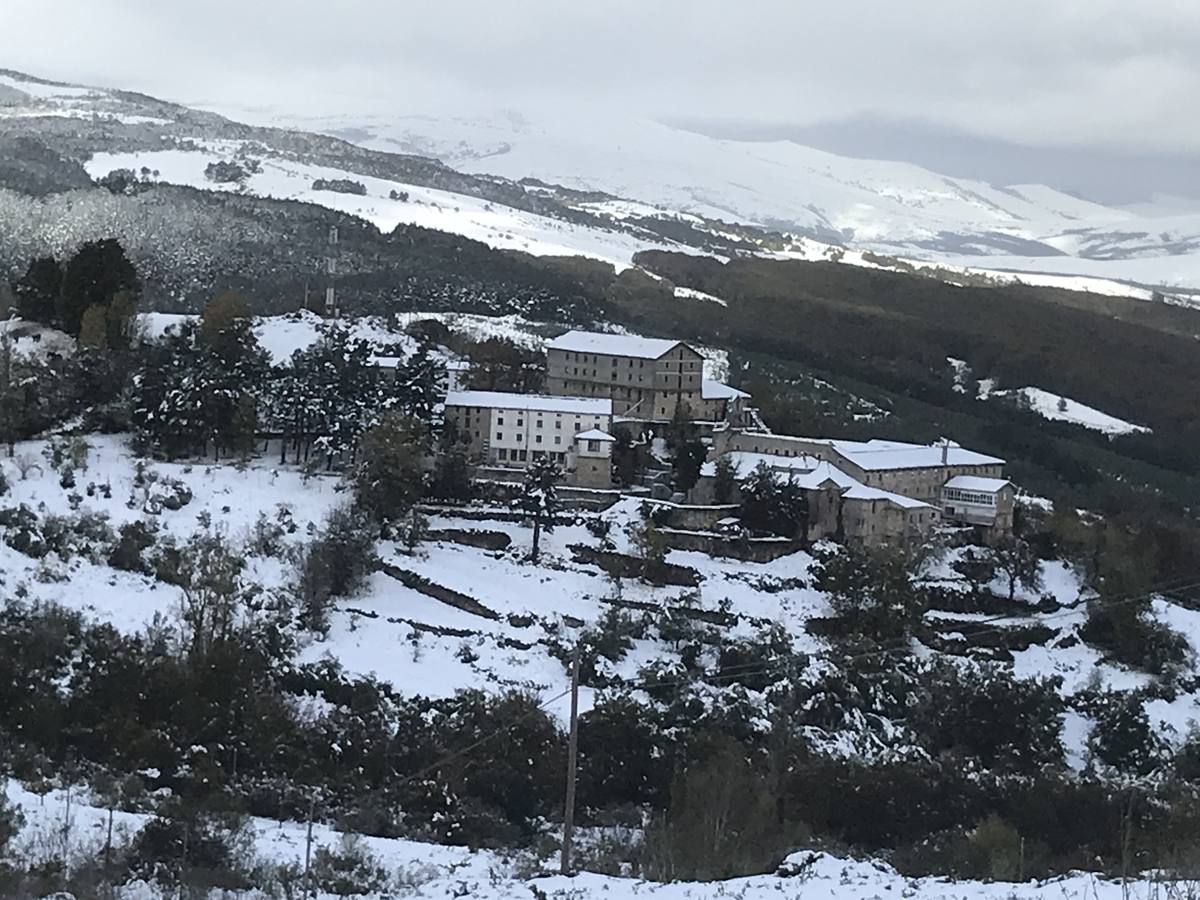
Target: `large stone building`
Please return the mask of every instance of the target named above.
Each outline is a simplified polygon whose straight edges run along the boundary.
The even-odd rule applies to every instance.
[[[864,484],[934,504],[940,503],[943,486],[952,478],[962,475],[999,479],[1003,476],[1004,460],[966,449],[951,440],[927,445],[885,440],[854,441],[798,437],[760,432],[725,429],[715,436],[718,453],[733,451],[763,452],[786,457],[811,456],[829,462]]]
[[[472,462],[482,465],[522,469],[535,459],[547,457],[563,466],[570,483],[603,488],[611,487],[612,423],[612,401],[606,398],[531,395],[486,391],[452,391],[447,394],[445,405],[445,422],[452,423]]]
[[[681,406],[687,418],[698,421],[743,423],[748,394],[704,377],[704,356],[682,341],[580,331],[571,331],[546,343],[548,393],[586,397],[604,397],[613,400],[613,415],[630,420],[665,422],[674,419]]]
[[[731,464],[735,482],[733,501],[740,500],[740,483],[759,466],[765,466],[782,479],[790,481],[804,491],[808,504],[808,519],[805,533],[797,536],[810,541],[823,539],[846,540],[869,546],[918,541],[929,535],[942,519],[940,509],[933,504],[897,493],[865,484],[834,465],[815,456],[785,456],[768,453],[733,451],[725,455]],[[712,503],[719,499],[714,496],[716,460],[705,463],[701,471],[701,478],[693,492],[693,499],[700,503]]]
[[[963,448],[950,440],[927,445],[884,440],[856,441],[809,438],[727,428],[714,432],[715,456],[726,455],[736,461],[740,478],[761,462],[784,477],[792,478],[808,492],[810,511],[809,538],[842,537],[871,544],[924,535],[940,523],[977,529],[984,540],[998,541],[1012,535],[1015,489],[1003,476],[1004,460]],[[698,496],[711,489],[707,478],[702,477]],[[702,474],[710,476],[716,463],[708,463]]]

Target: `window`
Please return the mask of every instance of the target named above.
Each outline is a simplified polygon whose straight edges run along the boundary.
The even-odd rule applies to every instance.
[[[527,451],[522,449],[523,450],[514,450],[514,456],[521,461],[526,461],[527,457]]]
[[[503,433],[497,431],[496,436],[496,440],[498,441],[502,441],[503,439]]]
[[[589,440],[587,443],[587,448],[589,452],[599,452],[600,448],[600,442],[597,440]]]
[[[581,423],[577,421],[575,423],[574,429],[577,433],[582,430],[582,423]]]
[[[555,426],[556,430],[561,430],[562,425],[561,416],[559,419],[555,421]]]
[[[556,435],[554,439],[555,446],[556,445],[561,445],[561,436]]]
[[[498,415],[496,424],[499,426],[503,426],[504,425],[504,421],[503,416],[499,416]]]
[[[618,359],[614,357],[612,360],[612,364],[615,369],[618,365]]]
[[[523,418],[519,417],[518,417],[516,421],[516,426],[518,427],[522,427],[523,425]]]
[[[522,433],[517,433],[515,437],[516,442],[521,442],[523,437]]]
[[[508,452],[507,448],[499,448],[498,452],[498,456],[499,460],[503,461],[507,460],[508,456]]]
[[[535,437],[535,443],[539,443],[538,444],[542,443],[542,435],[540,434],[536,434]]]
[[[544,421],[539,418],[536,422],[536,428],[540,429],[543,428],[543,422]]]

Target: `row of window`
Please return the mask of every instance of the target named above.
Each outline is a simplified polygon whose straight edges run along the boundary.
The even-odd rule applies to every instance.
[[[522,449],[514,449],[510,451],[506,448],[499,448],[497,452],[498,461],[516,461],[523,462],[531,459],[535,460],[547,457],[558,463],[565,462],[566,454],[561,452],[529,451]]]
[[[977,505],[990,506],[996,506],[996,495],[991,493],[981,492],[952,488],[945,488],[944,493],[944,499]]]
[[[533,442],[541,445],[543,436],[540,434],[533,434]],[[503,432],[496,432],[495,440],[501,443],[504,439]],[[523,433],[516,433],[513,439],[517,442],[523,442]],[[562,445],[562,440],[561,436],[555,435],[553,444],[558,445]],[[576,430],[578,431],[578,425]]]

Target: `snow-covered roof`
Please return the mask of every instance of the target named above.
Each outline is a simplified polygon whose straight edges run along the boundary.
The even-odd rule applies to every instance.
[[[608,398],[591,398],[564,396],[525,394],[504,392],[467,390],[448,392],[445,406],[494,408],[604,416],[612,416],[612,400]]]
[[[612,435],[599,429],[592,429],[587,431],[582,432],[575,435],[575,440],[587,440],[613,442],[616,440]]]
[[[749,398],[751,395],[718,381],[703,379],[701,386],[701,395],[703,400],[734,400],[740,398]]]
[[[742,451],[732,451],[723,455],[732,463],[735,478],[744,478],[762,463],[776,472],[797,473],[810,472],[822,464],[821,460],[815,457],[807,456],[791,457],[780,455]],[[706,461],[701,468],[701,476],[715,476],[716,461]]]
[[[872,487],[856,482],[854,486],[845,491],[843,495],[846,499],[869,500],[879,500],[891,503],[905,509],[933,508],[930,504],[896,493]]]
[[[959,475],[946,482],[945,487],[963,490],[996,493],[1012,483],[1008,480],[965,475]]]
[[[648,338],[638,336],[581,331],[575,330],[548,341],[545,346],[549,349],[614,356],[621,356],[645,359],[659,359],[683,342],[677,340]]]
[[[940,442],[926,445],[876,439],[864,442],[840,440],[823,440],[840,456],[862,469],[874,471],[897,469],[931,468],[943,466],[962,466],[1003,465],[1004,460],[966,449],[951,441],[947,446]]]
[[[734,466],[735,478],[740,479],[747,477],[759,464],[764,464],[804,490],[819,490],[831,484],[841,490],[843,497],[860,500],[882,500],[906,509],[932,508],[930,504],[896,493],[865,485],[833,464],[810,456],[793,457],[769,454],[735,451],[725,454]],[[702,465],[701,476],[715,476],[716,461],[709,461]]]

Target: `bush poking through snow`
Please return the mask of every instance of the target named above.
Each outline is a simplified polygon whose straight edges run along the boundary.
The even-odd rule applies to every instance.
[[[345,834],[337,848],[321,846],[314,852],[312,862],[312,880],[319,890],[338,896],[384,894],[389,888],[391,879],[387,871],[366,847],[358,835]]]

